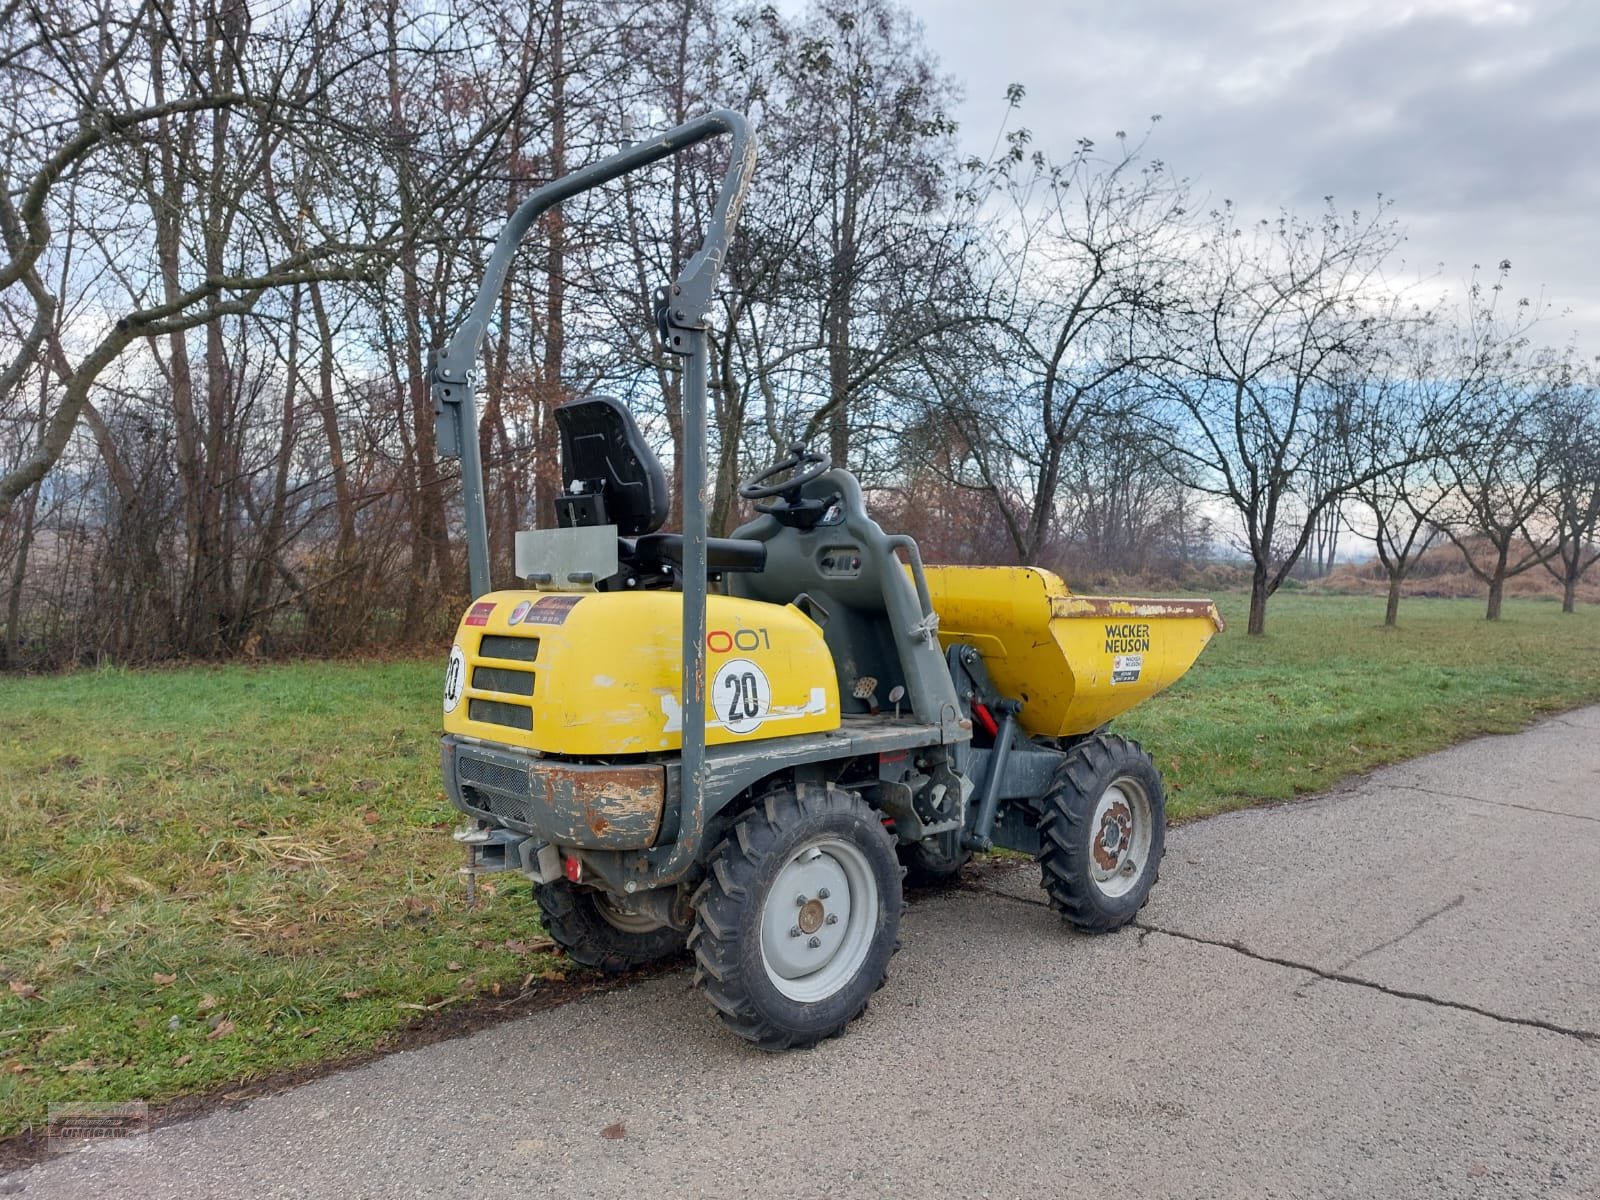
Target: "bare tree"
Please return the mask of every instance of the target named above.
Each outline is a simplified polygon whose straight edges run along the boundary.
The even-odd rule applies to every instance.
[[[1350,496],[1361,512],[1364,536],[1370,536],[1388,584],[1384,626],[1396,626],[1404,582],[1419,559],[1445,534],[1439,520],[1450,495],[1449,458],[1469,452],[1473,440],[1471,412],[1488,376],[1498,370],[1498,361],[1512,353],[1522,331],[1497,332],[1492,311],[1477,311],[1484,294],[1474,282],[1464,318],[1458,318],[1441,303],[1427,308],[1396,302],[1352,385],[1362,391],[1366,416],[1346,429],[1347,437],[1337,445],[1345,477],[1352,480]]]
[[[32,303],[35,320],[0,373],[0,403],[50,356],[62,383],[27,454],[0,478],[0,517],[55,464],[71,438],[98,377],[132,345],[179,337],[188,329],[251,311],[265,292],[318,278],[348,278],[356,274],[352,246],[339,230],[301,244],[223,262],[214,258],[189,275],[167,273],[160,291],[139,290],[138,298],[84,339],[81,348],[48,345],[58,305],[43,279],[65,189],[73,179],[162,143],[176,121],[206,127],[211,146],[228,146],[230,127],[248,127],[261,139],[285,111],[304,107],[306,96],[293,94],[294,76],[243,78],[238,58],[249,21],[240,7],[210,13],[210,30],[195,29],[187,39],[169,36],[175,14],[156,0],[97,3],[12,10],[0,61],[18,101],[0,135],[0,229],[6,256],[0,263],[0,291],[20,287]]]
[[[792,27],[761,13],[768,50],[779,64],[764,110],[763,136],[769,148],[758,201],[745,211],[752,228],[803,230],[806,234],[774,289],[784,298],[779,317],[794,323],[789,340],[817,348],[806,356],[811,377],[791,392],[792,409],[773,422],[808,441],[826,431],[832,457],[841,464],[850,457],[853,424],[871,425],[870,407],[887,377],[909,360],[920,340],[935,335],[953,320],[925,285],[937,276],[944,248],[939,221],[954,128],[954,90],[916,35],[909,12],[885,0],[851,0],[813,7]]]
[[[1063,489],[1084,445],[1118,445],[1115,436],[1096,437],[1096,425],[1120,425],[1122,412],[1138,398],[1132,382],[1161,339],[1160,326],[1176,297],[1169,283],[1178,274],[1188,197],[1185,183],[1171,176],[1164,163],[1119,132],[1109,156],[1085,138],[1063,163],[1029,150],[1030,132],[1018,128],[1007,135],[1008,148],[995,164],[972,175],[965,190],[984,235],[975,249],[971,283],[946,297],[982,318],[923,350],[921,361],[934,382],[923,398],[942,406],[968,451],[962,462],[997,505],[1019,560],[1034,563],[1057,533]],[[1013,107],[1021,99],[1021,88],[1011,89]]]
[[[1550,516],[1556,538],[1554,553],[1543,564],[1562,585],[1564,614],[1575,612],[1577,587],[1588,570],[1600,559],[1600,391],[1593,362],[1577,370],[1552,396],[1540,424],[1547,451]]]
[[[1559,536],[1553,525],[1541,526],[1552,491],[1553,446],[1543,436],[1553,390],[1563,382],[1567,367],[1556,355],[1540,351],[1501,363],[1501,369],[1488,379],[1470,415],[1477,436],[1445,460],[1450,495],[1441,509],[1441,525],[1472,573],[1488,587],[1486,618],[1493,621],[1501,618],[1506,580],[1541,565],[1555,553]]]
[[[1251,568],[1250,634],[1265,633],[1267,601],[1298,563],[1324,512],[1360,481],[1337,472],[1313,475],[1312,463],[1326,463],[1329,440],[1342,441],[1363,414],[1339,381],[1367,356],[1379,325],[1372,308],[1382,302],[1380,266],[1399,236],[1385,203],[1369,214],[1339,214],[1331,204],[1319,221],[1309,223],[1288,213],[1245,230],[1230,204],[1214,213],[1190,280],[1187,313],[1171,326],[1173,343],[1147,377],[1161,408],[1150,428],[1194,487],[1231,506]]]

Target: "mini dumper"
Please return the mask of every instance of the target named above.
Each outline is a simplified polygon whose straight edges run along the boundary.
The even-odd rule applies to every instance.
[[[450,799],[467,817],[468,873],[518,870],[533,880],[548,933],[574,961],[607,971],[625,971],[693,949],[696,984],[733,1032],[766,1051],[802,1047],[842,1032],[883,983],[898,940],[903,878],[925,884],[953,878],[973,852],[1001,847],[1036,855],[1050,902],[1080,931],[1109,932],[1133,919],[1156,882],[1165,834],[1163,783],[1148,754],[1105,724],[1183,675],[1222,623],[1210,601],[1076,597],[1051,572],[1029,568],[925,566],[911,537],[885,532],[869,515],[855,476],[800,445],[738,489],[758,515],[726,539],[705,536],[707,313],[755,156],[745,119],[726,109],[703,116],[539,189],[519,207],[498,239],[470,315],[433,366],[440,453],[461,458],[472,601],[455,634],[443,692],[442,776]],[[559,201],[718,135],[731,138],[732,156],[700,248],[655,305],[664,347],[683,359],[682,533],[662,532],[670,500],[663,470],[624,404],[606,397],[577,398],[556,409],[563,482],[552,528],[516,533],[515,572],[525,590],[491,591],[472,371],[512,256],[537,217]]]

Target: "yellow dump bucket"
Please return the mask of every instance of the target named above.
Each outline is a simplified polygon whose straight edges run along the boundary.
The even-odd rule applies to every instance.
[[[946,566],[925,568],[932,601],[939,618],[939,639],[946,646],[957,641],[977,647],[998,690],[1025,702],[1018,721],[1031,734],[1065,737],[1090,731],[1172,684],[1187,671],[1224,621],[1210,600],[1109,598],[1073,595],[1056,574],[1035,568]]]

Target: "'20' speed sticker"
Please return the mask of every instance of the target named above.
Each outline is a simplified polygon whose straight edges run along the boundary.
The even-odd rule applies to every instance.
[[[749,660],[740,658],[727,661],[718,670],[713,683],[711,702],[716,714],[716,723],[735,734],[747,734],[758,728],[766,718],[771,706],[771,691],[769,682],[761,668]]]
[[[465,677],[465,657],[463,649],[460,645],[453,645],[451,652],[443,691],[443,709],[446,714],[453,712],[457,707],[462,696]]]

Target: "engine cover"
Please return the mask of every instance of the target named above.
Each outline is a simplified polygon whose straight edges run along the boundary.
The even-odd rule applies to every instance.
[[[681,594],[661,591],[571,594],[507,591],[488,594],[471,606],[458,627],[445,677],[444,731],[556,755],[605,756],[671,751],[681,748]],[[795,607],[714,595],[707,597],[706,742],[713,745],[833,730],[840,725],[837,673],[819,627]]]

